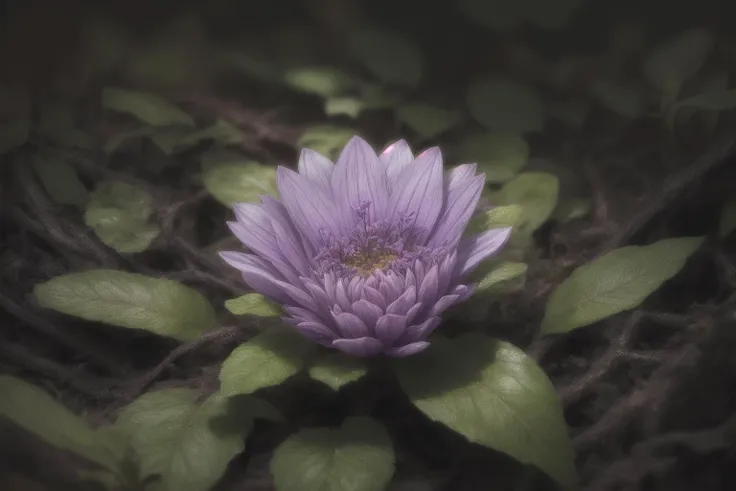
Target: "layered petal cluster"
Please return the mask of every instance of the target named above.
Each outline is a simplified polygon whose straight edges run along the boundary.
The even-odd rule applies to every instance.
[[[480,262],[496,253],[508,238],[511,228],[493,229],[467,239],[461,236],[477,205],[486,178],[476,172],[475,164],[463,164],[445,173],[439,148],[430,148],[415,158],[404,140],[392,144],[378,156],[366,141],[354,136],[345,147],[336,164],[312,150],[302,150],[297,172],[281,167],[276,171],[280,200],[264,195],[261,204],[237,204],[233,207],[237,220],[227,225],[251,253],[221,252],[223,259],[241,271],[246,284],[284,307],[287,321],[310,340],[355,356],[387,355],[396,357],[414,354],[429,346],[428,337],[439,324],[442,312],[469,297],[473,286],[465,284],[468,275]]]

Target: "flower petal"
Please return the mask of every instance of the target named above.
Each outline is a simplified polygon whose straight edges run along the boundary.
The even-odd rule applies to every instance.
[[[458,249],[458,261],[455,273],[456,277],[461,277],[467,274],[471,271],[482,261],[490,257],[501,249],[508,239],[511,233],[511,227],[491,229],[462,241]]]
[[[361,337],[363,338],[351,339],[337,339],[332,342],[333,347],[351,356],[364,357],[374,356],[382,352],[384,346],[377,339],[369,337]]]
[[[345,338],[354,339],[371,335],[370,334],[369,329],[361,319],[354,314],[347,312],[336,314],[333,313],[333,317],[341,334]]]
[[[290,303],[290,298],[278,284],[279,282],[272,267],[265,261],[257,256],[230,251],[224,251],[219,254],[228,264],[241,271],[244,281],[254,290],[280,303]]]
[[[306,238],[315,250],[319,249],[323,243],[323,234],[339,235],[342,229],[335,211],[336,207],[332,198],[315,184],[296,173],[283,167],[279,167],[277,174],[277,185],[285,207],[300,233]]]
[[[438,316],[442,314],[446,310],[452,306],[458,301],[459,295],[446,295],[442,297],[434,304],[429,313],[430,316]]]
[[[436,300],[438,295],[438,269],[437,265],[433,265],[423,279],[417,296],[418,300],[429,306],[433,304]]]
[[[413,355],[418,353],[424,350],[429,347],[430,343],[425,341],[420,341],[405,345],[401,347],[395,348],[390,348],[386,350],[386,355],[393,357],[404,357]]]
[[[332,345],[332,343],[336,337],[335,333],[331,331],[328,327],[323,324],[315,322],[303,322],[298,324],[295,328],[302,335],[313,341],[328,347]]]
[[[397,344],[409,344],[414,342],[426,340],[433,331],[440,325],[441,319],[438,317],[430,317],[421,324],[409,326],[404,334]]]
[[[443,246],[449,248],[456,247],[464,230],[475,211],[485,183],[485,176],[482,174],[459,184],[449,190],[442,211],[427,245],[438,247]]]
[[[352,303],[352,312],[359,317],[369,329],[369,330],[373,328],[381,315],[383,315],[383,311],[382,309],[366,300],[362,299]]]
[[[450,190],[462,183],[475,177],[477,168],[477,164],[473,163],[468,164],[462,164],[451,169],[447,178],[447,186]]]
[[[317,152],[310,149],[302,149],[298,163],[298,173],[324,190],[331,190],[330,180],[335,166],[330,160]]]
[[[386,314],[406,315],[407,312],[416,302],[417,297],[416,292],[416,288],[413,286],[408,289],[396,300],[389,305],[386,309]]]
[[[369,203],[367,211],[368,223],[374,223],[385,218],[388,196],[388,190],[386,184],[386,173],[374,151],[366,141],[356,136],[349,141],[341,153],[331,180],[333,190],[338,207],[342,211],[344,223],[351,225],[355,222],[355,210],[365,203]]]
[[[396,223],[400,220],[405,220],[407,225],[414,228],[418,233],[418,239],[421,244],[430,234],[440,213],[443,203],[443,188],[442,157],[438,148],[432,148],[422,154],[409,166],[405,167],[399,176],[393,191],[389,199],[388,214],[389,219]]]
[[[379,157],[381,162],[386,167],[386,176],[389,189],[391,189],[397,177],[406,166],[410,165],[413,161],[414,157],[409,146],[405,140],[399,140],[386,148]]]
[[[386,346],[390,346],[404,334],[407,322],[407,318],[402,315],[386,314],[378,319],[375,328],[375,336]]]

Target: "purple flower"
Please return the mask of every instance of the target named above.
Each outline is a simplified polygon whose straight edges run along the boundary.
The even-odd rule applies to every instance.
[[[510,235],[510,228],[493,229],[464,240],[461,236],[478,202],[486,177],[476,173],[476,164],[463,164],[444,174],[440,149],[431,147],[415,158],[404,140],[392,144],[380,156],[360,137],[352,137],[335,164],[313,150],[302,150],[297,173],[281,166],[276,173],[280,200],[263,196],[261,205],[241,203],[233,206],[237,221],[228,223],[232,231],[253,253],[221,252],[223,259],[242,272],[245,282],[255,290],[282,305],[288,316],[284,319],[310,340],[355,356],[387,355],[401,358],[421,351],[429,345],[428,337],[440,323],[440,315],[450,307],[469,298],[473,285],[463,284],[469,272],[500,249]]]

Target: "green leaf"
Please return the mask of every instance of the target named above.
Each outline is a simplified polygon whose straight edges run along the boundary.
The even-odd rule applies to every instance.
[[[311,366],[309,370],[310,377],[325,384],[335,391],[339,390],[342,386],[358,380],[367,373],[367,368],[361,359],[354,357],[349,357],[342,353],[328,353],[318,358]]]
[[[109,156],[119,150],[122,145],[132,140],[143,137],[150,136],[156,129],[148,126],[143,126],[134,129],[121,132],[112,136],[103,146],[103,152]]]
[[[309,128],[299,139],[297,143],[297,147],[309,148],[334,161],[336,160],[340,152],[354,134],[354,131],[348,128],[329,125],[318,125]]]
[[[628,246],[612,251],[577,269],[553,291],[548,300],[544,319],[541,328],[543,333],[562,333],[591,324],[612,315],[635,308],[666,281],[674,276],[684,265],[689,256],[699,248],[703,241],[702,236],[667,239],[645,246]]]
[[[484,79],[474,82],[469,88],[467,94],[467,104],[472,116],[490,131],[521,133],[536,132],[541,131],[544,123],[543,105],[537,92],[532,88],[521,83],[503,79]]]
[[[732,198],[724,204],[721,213],[719,223],[719,237],[725,237],[731,234],[736,228],[736,199]]]
[[[22,428],[34,434],[54,447],[73,452],[91,461],[113,470],[117,469],[119,463],[114,454],[108,452],[103,440],[104,436],[93,429],[80,417],[74,414],[41,389],[14,377],[0,375],[0,414]]]
[[[102,242],[121,253],[137,253],[146,250],[159,234],[160,230],[158,226],[148,222],[152,212],[152,198],[146,190],[124,182],[103,182],[99,183],[91,195],[84,216],[85,224],[93,229]]]
[[[383,82],[414,88],[422,77],[423,63],[421,52],[410,41],[396,34],[373,28],[358,28],[350,30],[349,46],[356,58],[366,66],[373,74],[377,78]]]
[[[592,210],[593,204],[591,199],[582,197],[566,196],[559,201],[558,204],[553,213],[552,218],[558,220],[562,223],[565,223],[571,220],[584,217]]]
[[[90,137],[76,128],[73,108],[67,104],[57,103],[52,103],[44,106],[36,130],[40,133],[58,144],[70,147],[89,148],[92,143]]]
[[[182,340],[194,340],[216,324],[216,315],[208,300],[197,291],[174,281],[119,271],[99,269],[59,276],[34,287],[34,295],[41,306],[69,315],[122,327],[147,330],[163,336],[169,336]]]
[[[399,121],[405,124],[423,138],[430,139],[447,131],[457,125],[460,121],[462,116],[460,112],[440,108],[425,104],[405,104],[397,108],[396,116]]]
[[[515,227],[521,220],[523,213],[523,208],[519,205],[509,205],[505,206],[497,206],[492,208],[473,217],[466,228],[465,235],[468,236],[478,234],[494,228]]]
[[[283,76],[287,85],[297,90],[326,98],[342,95],[354,88],[357,84],[355,80],[339,69],[331,67],[300,67],[287,70]]]
[[[308,341],[293,329],[271,328],[255,336],[245,343],[236,348],[224,362],[220,372],[221,391],[226,395],[249,394],[259,389],[280,384],[301,370],[305,365],[308,358],[316,348],[316,345]]]
[[[197,393],[189,389],[175,388],[146,393],[122,410],[116,422],[118,427],[129,435],[132,445],[138,454],[143,475],[161,474],[162,478],[161,488],[166,491],[207,491],[219,480],[231,459],[243,451],[245,438],[251,431],[254,419],[265,415],[270,418],[275,410],[265,402],[253,397],[241,397],[229,399],[218,393],[201,402]]]
[[[213,125],[201,130],[194,132],[183,138],[177,143],[175,149],[182,148],[190,148],[206,140],[212,140],[217,143],[223,145],[235,145],[245,140],[245,134],[239,129],[232,124],[222,119],[217,119]]]
[[[522,136],[510,133],[491,133],[474,135],[466,138],[460,143],[455,152],[458,162],[476,162],[480,171],[486,172],[486,182],[501,183],[509,181],[527,164],[530,151],[529,146]]]
[[[75,170],[68,164],[60,160],[50,160],[40,157],[33,158],[32,164],[35,172],[43,184],[44,188],[54,201],[60,204],[80,207],[84,206],[88,199],[88,193],[86,188],[79,178]]]
[[[515,227],[522,235],[529,235],[547,221],[556,207],[559,189],[559,182],[556,176],[546,173],[534,173],[530,172],[520,174],[512,180],[505,184],[499,192],[495,194],[493,202],[502,205],[519,204],[522,208],[522,214]]]
[[[395,458],[391,440],[385,428],[379,423],[371,419],[362,417],[352,417],[346,419],[339,429],[305,429],[289,437],[275,450],[270,467],[277,491],[383,491],[393,476]]]
[[[477,284],[475,291],[475,295],[481,295],[500,292],[506,292],[509,285],[514,283],[514,281],[524,276],[528,268],[528,264],[513,262],[505,262],[493,267]]]
[[[154,127],[179,125],[195,127],[194,119],[180,109],[163,98],[155,94],[124,89],[108,87],[102,91],[102,106],[106,109],[130,114],[142,122]]]
[[[562,409],[554,387],[540,367],[521,350],[506,342],[493,339],[477,333],[470,333],[451,340],[439,338],[424,352],[409,358],[394,361],[399,382],[415,406],[431,419],[440,422],[474,442],[507,454],[523,463],[536,466],[558,482],[563,488],[572,489],[576,483],[572,446],[568,434]]]
[[[205,187],[210,194],[221,203],[229,207],[235,203],[248,202],[257,202],[261,195],[277,195],[276,180],[276,168],[272,166],[267,166],[248,159],[235,152],[216,149],[202,156],[203,178]]]
[[[670,91],[675,98],[683,83],[696,75],[700,70],[713,48],[714,42],[713,34],[709,30],[702,28],[695,28],[684,31],[676,37],[665,42],[653,49],[645,59],[643,68],[646,77],[652,85],[664,91]]]
[[[324,108],[326,116],[338,116],[345,115],[355,120],[367,106],[366,102],[364,100],[354,97],[334,97],[326,100],[324,104]]]
[[[604,107],[621,116],[632,118],[637,118],[643,114],[645,107],[644,95],[639,88],[632,86],[617,85],[605,80],[599,80],[592,85],[591,89],[593,94]]]
[[[225,306],[227,310],[236,315],[245,315],[261,317],[276,317],[281,315],[281,311],[279,307],[264,296],[257,293],[249,293],[233,299],[225,301]]]

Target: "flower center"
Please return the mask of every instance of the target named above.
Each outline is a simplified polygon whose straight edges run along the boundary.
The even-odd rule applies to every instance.
[[[371,248],[358,251],[343,258],[341,262],[346,267],[354,269],[356,274],[363,276],[369,276],[377,269],[384,270],[390,267],[399,256],[395,251],[383,249],[369,249]]]

